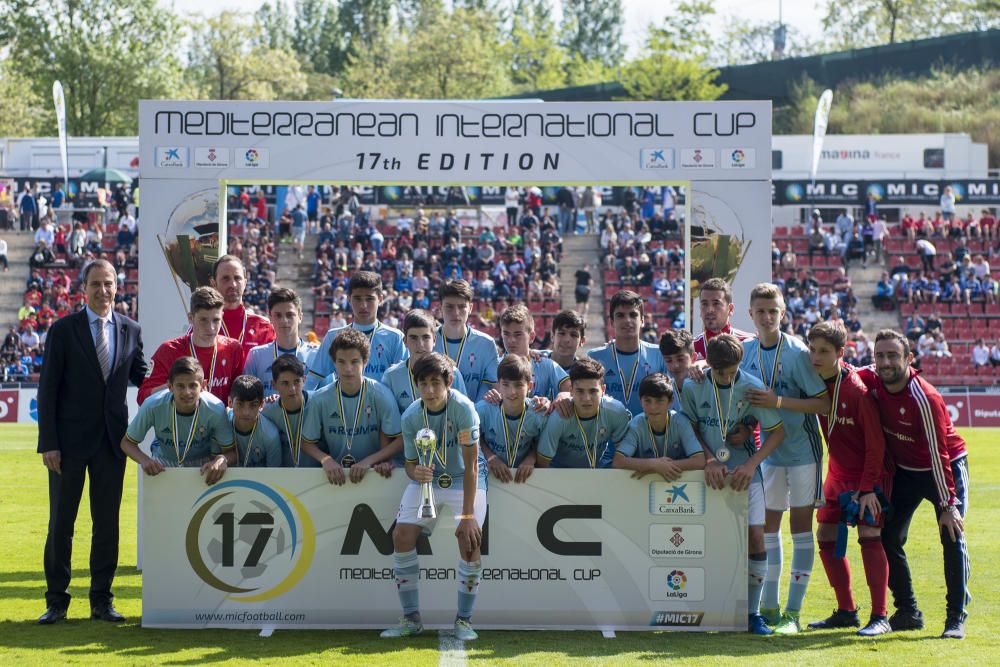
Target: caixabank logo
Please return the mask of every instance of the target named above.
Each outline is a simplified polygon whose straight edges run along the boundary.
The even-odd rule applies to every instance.
[[[185,548],[190,565],[199,578],[211,587],[228,594],[229,599],[240,602],[259,602],[273,599],[289,591],[298,584],[309,569],[315,554],[316,540],[314,524],[307,510],[293,494],[278,486],[270,486],[251,480],[231,480],[217,485],[200,496],[193,505],[193,514],[186,531]]]

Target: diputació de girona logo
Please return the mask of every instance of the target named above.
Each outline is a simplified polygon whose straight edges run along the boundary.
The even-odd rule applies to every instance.
[[[315,529],[308,511],[293,494],[278,486],[273,487],[251,480],[234,480],[220,483],[204,493],[193,504],[194,511],[186,531],[185,547],[188,560],[198,577],[211,587],[229,594],[228,599],[241,602],[258,602],[273,599],[287,592],[297,585],[309,569],[315,553]]]

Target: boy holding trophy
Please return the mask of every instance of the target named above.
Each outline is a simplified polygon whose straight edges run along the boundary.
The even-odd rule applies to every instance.
[[[456,639],[467,641],[478,638],[470,623],[481,576],[480,547],[487,506],[484,474],[478,468],[480,429],[479,418],[473,403],[451,387],[454,371],[453,363],[441,353],[430,353],[415,363],[411,370],[420,396],[402,415],[402,425],[407,474],[411,480],[402,497],[393,534],[394,549],[393,566],[397,588],[404,615],[399,624],[382,632],[382,638],[408,637],[422,633],[418,591],[419,567],[416,544],[421,532],[430,534],[434,528],[438,503],[455,511],[456,533],[460,554],[458,570],[458,608],[454,629]]]

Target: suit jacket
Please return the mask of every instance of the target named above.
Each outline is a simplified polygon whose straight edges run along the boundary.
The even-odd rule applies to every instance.
[[[102,446],[110,446],[117,457],[124,457],[119,445],[128,425],[126,389],[129,382],[136,386],[141,384],[147,371],[139,325],[129,318],[117,313],[113,313],[116,339],[112,369],[107,381],[103,378],[86,309],[61,318],[53,323],[47,335],[38,393],[39,453],[59,449],[64,457],[89,458]]]

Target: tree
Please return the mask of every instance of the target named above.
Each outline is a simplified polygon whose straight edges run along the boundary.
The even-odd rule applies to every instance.
[[[258,9],[254,16],[260,30],[258,45],[274,49],[288,49],[292,47],[292,17],[284,0],[275,0],[274,4],[265,1]]]
[[[10,27],[8,47],[11,67],[48,97],[53,81],[59,79],[65,89],[68,132],[78,136],[135,134],[138,128],[137,107],[140,99],[178,96],[181,86],[181,63],[178,57],[182,34],[180,22],[155,0],[108,0],[98,3],[67,0],[8,0],[0,5],[0,22]],[[48,120],[41,129],[48,134],[56,131],[54,120]]]
[[[718,43],[718,47],[712,57],[712,62],[728,65],[738,65],[765,62],[774,59],[774,32],[778,27],[778,22],[755,22],[740,18],[730,18],[726,23],[723,30],[723,37]],[[819,52],[819,44],[812,41],[794,27],[786,24],[786,40],[785,49],[781,57],[785,58],[812,55]]]
[[[705,66],[700,58],[683,56],[676,53],[677,46],[674,38],[660,29],[651,27],[642,56],[624,65],[621,79],[630,100],[715,100],[727,90],[726,84],[716,84],[715,79],[720,75],[718,71]]]
[[[266,100],[301,97],[306,91],[306,78],[294,53],[288,50],[275,49],[261,45],[261,27],[252,18],[234,11],[223,11],[217,15],[196,21],[189,58],[188,79],[197,95],[202,98],[226,100],[234,99],[251,100]]]
[[[332,74],[338,71],[336,66],[343,57],[343,47],[339,33],[337,8],[327,0],[296,0],[291,45],[303,64],[309,69],[316,72]]]
[[[979,30],[1000,25],[1000,12],[996,11],[996,0],[848,0],[827,0],[823,25],[825,34],[834,44],[832,50],[870,46],[973,30]]]
[[[585,62],[596,61],[608,67],[620,66],[625,54],[625,47],[622,41],[622,34],[624,15],[622,0],[563,0],[563,14],[560,34],[560,43],[570,54],[577,55]]]
[[[518,90],[545,90],[566,86],[566,68],[570,58],[563,47],[554,41],[555,25],[551,15],[551,7],[547,0],[518,0],[513,12],[511,35],[508,45],[511,81]]]
[[[51,94],[43,96],[41,90],[25,77],[11,68],[9,62],[0,61],[0,136],[17,137],[25,137],[36,136],[44,132],[44,127],[53,121],[54,115]]]
[[[682,0],[664,20],[662,27],[649,26],[647,40],[654,39],[657,43],[657,48],[663,52],[682,57],[692,57],[704,60],[708,59],[712,51],[714,40],[708,29],[710,17],[716,13],[712,0]]]

